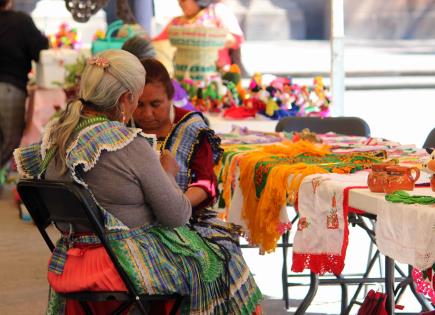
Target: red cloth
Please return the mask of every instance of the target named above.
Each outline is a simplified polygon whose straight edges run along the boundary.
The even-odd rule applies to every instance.
[[[369,187],[367,186],[348,186],[350,187],[346,187],[343,192],[343,207],[345,211],[345,213],[352,213],[364,215],[366,212],[349,206],[349,191],[352,189],[365,189]]]
[[[386,294],[379,292],[375,292],[374,290],[370,290],[367,295],[365,299],[358,312],[358,315],[387,315],[386,306],[385,308],[386,302],[386,298],[387,298]]]
[[[230,119],[240,119],[251,118],[256,116],[257,110],[253,108],[250,108],[233,106],[224,111],[224,117]]]
[[[106,251],[102,245],[85,245],[75,244],[75,247],[68,250],[66,262],[64,268],[63,273],[59,275],[49,271],[48,274],[48,281],[51,287],[57,292],[97,291],[127,291],[124,283],[115,268]],[[111,314],[121,303],[114,301],[109,302],[94,302],[88,303],[94,314]],[[174,301],[169,301],[165,302],[156,302],[152,304],[152,314],[160,314],[165,315],[169,314]],[[67,300],[66,307],[66,315],[85,315],[81,306],[77,301]],[[123,314],[127,314],[128,309]]]
[[[48,271],[48,281],[53,290],[57,292],[97,291],[125,291],[127,290],[123,282],[103,246],[81,246],[77,244],[76,247],[69,249],[67,253],[67,257],[63,272],[60,276],[52,272]],[[121,304],[118,302],[101,302],[95,303],[88,303],[94,314],[107,314],[112,312]],[[67,300],[66,307],[66,315],[85,315],[81,306],[77,301]]]

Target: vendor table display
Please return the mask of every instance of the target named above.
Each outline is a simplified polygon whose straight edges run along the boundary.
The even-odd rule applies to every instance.
[[[299,188],[305,176],[328,173],[349,174],[370,168],[373,163],[379,163],[387,159],[394,159],[405,165],[419,163],[422,157],[427,155],[424,150],[418,150],[412,146],[404,146],[394,142],[376,138],[341,136],[333,134],[318,135],[318,140],[323,143],[315,143],[307,140],[289,141],[304,133],[288,134],[280,134],[238,131],[239,136],[235,133],[222,135],[224,152],[221,164],[216,169],[221,187],[221,195],[220,206],[225,209],[226,216],[231,216],[233,212],[239,213],[243,222],[236,222],[244,227],[249,239],[254,245],[259,245],[262,252],[273,251],[280,236],[289,222],[285,214],[287,204],[297,205]],[[367,186],[367,173],[362,173],[357,180],[362,186]],[[242,207],[234,207],[233,203],[237,199],[243,200]],[[263,140],[268,138],[278,143],[265,144]],[[246,137],[251,137],[251,141],[246,144]],[[351,175],[343,178],[352,178]]]
[[[221,197],[219,206],[225,208],[223,215],[229,221],[239,225],[250,244],[259,246],[261,254],[274,251],[281,234],[292,228],[286,210],[286,205],[293,205],[298,209],[299,219],[293,249],[293,271],[300,272],[307,269],[319,274],[330,273],[341,274],[344,266],[349,233],[347,218],[349,211],[377,213],[376,235],[380,251],[398,261],[418,267],[414,273],[420,282],[420,290],[433,298],[434,293],[423,283],[433,282],[432,266],[435,261],[434,235],[435,215],[432,205],[419,204],[415,205],[393,203],[390,196],[385,200],[385,193],[370,193],[367,188],[367,175],[372,163],[388,162],[417,166],[427,153],[412,146],[403,146],[398,143],[375,138],[340,136],[334,134],[318,135],[319,144],[305,140],[291,141],[299,138],[299,134],[276,135],[274,140],[270,133],[264,139],[268,138],[279,143],[265,144],[261,141],[245,141],[247,134],[240,134],[239,138],[234,134],[223,135],[224,151],[222,162],[216,169],[220,183]],[[428,188],[416,188],[408,193],[412,195],[429,195],[423,200],[434,200],[435,194]],[[429,183],[429,177],[422,174],[417,184]],[[418,229],[419,236],[411,234]],[[260,133],[255,133],[257,138],[261,139]]]
[[[258,115],[275,120],[288,116],[309,116],[324,117],[329,116],[329,109],[330,99],[321,77],[314,78],[312,86],[303,86],[296,84],[289,78],[270,76],[265,76],[269,80],[263,80],[263,75],[258,73],[253,76],[248,86],[243,87],[238,66],[234,65],[228,71],[220,75],[211,76],[206,80],[200,81],[185,77],[179,81],[181,85],[187,93],[188,100],[192,103],[195,109],[202,112],[219,113],[226,119],[240,119],[253,118]]]

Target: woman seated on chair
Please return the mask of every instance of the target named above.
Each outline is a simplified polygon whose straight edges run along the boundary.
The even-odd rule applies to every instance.
[[[206,208],[213,204],[217,195],[217,181],[214,171],[214,165],[218,163],[222,155],[223,151],[220,146],[220,140],[206,124],[201,113],[188,111],[174,106],[172,100],[174,89],[169,75],[163,64],[154,59],[145,59],[141,61],[147,73],[145,86],[137,108],[133,115],[136,126],[140,127],[146,133],[157,135],[158,145],[163,152],[170,151],[174,154],[180,168],[175,178],[178,184],[192,204],[193,212],[191,223],[192,228],[205,238],[221,247],[223,252],[228,254],[228,264],[230,275],[231,286],[246,288],[240,292],[240,304],[250,300],[252,292],[255,292],[256,285],[243,258],[241,251],[238,245],[238,233],[235,227],[220,220],[216,216],[216,212]]]
[[[238,286],[228,286],[228,269],[225,264],[226,258],[219,245],[210,242],[185,225],[191,215],[191,202],[178,187],[174,179],[179,169],[172,155],[165,151],[159,158],[140,129],[125,127],[137,106],[145,81],[145,71],[138,59],[128,52],[120,50],[108,50],[89,60],[80,82],[79,99],[69,104],[61,116],[47,127],[41,144],[15,150],[15,157],[20,175],[27,177],[74,181],[86,187],[92,192],[102,211],[109,240],[116,254],[122,257],[121,264],[140,292],[146,294],[159,294],[178,293],[189,297],[182,310],[182,314],[251,314],[262,297],[255,284],[247,285],[250,274],[240,281]],[[65,301],[56,292],[97,291],[120,291],[126,288],[104,249],[95,239],[86,226],[61,226],[62,236],[50,260],[48,278],[52,290],[47,314],[83,314],[78,304],[71,301]],[[113,305],[106,302],[91,304],[96,314],[107,314]],[[249,299],[240,304],[240,297],[249,293]]]

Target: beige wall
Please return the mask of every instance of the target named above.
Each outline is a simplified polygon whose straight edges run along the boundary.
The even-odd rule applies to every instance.
[[[345,0],[345,30],[347,38],[366,39],[435,39],[435,0]],[[277,15],[279,10],[286,9],[288,15],[287,20],[289,24],[303,21],[306,39],[325,39],[329,37],[329,0],[224,0],[235,10],[246,32],[246,17],[254,3],[261,1],[269,2],[276,9]],[[291,31],[289,39],[296,39],[295,33]],[[268,17],[268,21],[274,21]]]
[[[345,0],[345,16],[346,36],[352,38],[368,38],[391,39],[406,39],[429,38],[435,38],[435,0]]]

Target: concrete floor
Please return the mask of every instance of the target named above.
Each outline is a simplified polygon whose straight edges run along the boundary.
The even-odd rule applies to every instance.
[[[46,276],[49,251],[35,226],[31,223],[21,220],[18,216],[18,209],[12,199],[11,186],[6,186],[0,196],[0,251],[2,255],[0,262],[0,314],[23,315],[31,315],[44,314],[46,305],[48,290]],[[258,249],[244,249],[244,256],[264,296],[263,307],[265,315],[278,315],[293,314],[308,288],[304,287],[290,288],[290,309],[286,310],[281,299],[282,295],[281,279],[282,255],[279,249],[274,253],[259,256]],[[340,309],[340,289],[336,286],[321,287],[307,313],[312,315],[329,314],[338,314]],[[351,272],[360,271],[366,260],[365,254],[368,244],[363,233],[358,229],[351,229],[350,238],[350,243],[347,254],[345,272]],[[406,307],[405,311],[418,313],[419,307],[408,292],[404,297],[402,302]],[[354,307],[351,314],[356,314],[358,308]],[[378,285],[371,288],[383,290]],[[349,292],[349,296],[353,295],[352,288]]]
[[[0,296],[0,314],[9,315],[15,314],[28,315],[43,314],[46,306],[48,288],[46,278],[49,251],[35,226],[31,223],[27,223],[19,219],[17,208],[12,199],[10,187],[6,186],[4,190],[0,195],[0,252],[2,257],[0,260],[0,277],[1,281]]]

